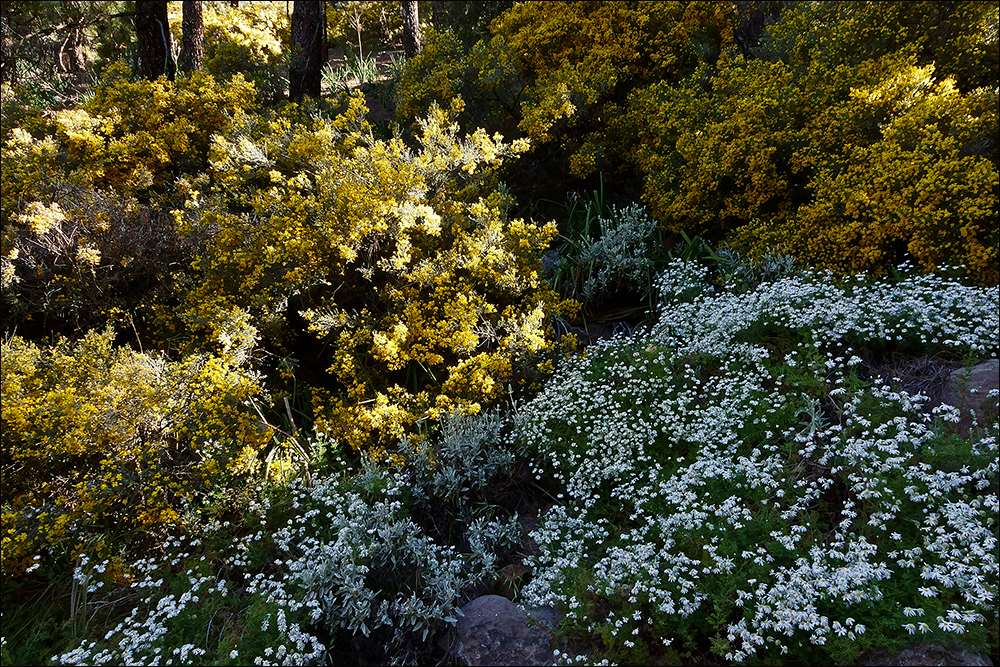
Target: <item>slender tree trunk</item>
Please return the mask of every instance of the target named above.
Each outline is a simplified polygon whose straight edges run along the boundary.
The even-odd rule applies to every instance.
[[[15,61],[13,55],[13,43],[12,32],[10,25],[9,7],[8,3],[4,3],[0,8],[0,82],[5,82],[14,83],[15,73]]]
[[[431,5],[431,21],[435,30],[439,31],[444,30],[448,22],[448,3],[441,0],[432,0]]]
[[[170,34],[167,19],[167,0],[136,0],[136,30],[141,73],[146,79],[153,80],[165,74],[172,81],[175,71],[175,66],[172,55]]]
[[[183,40],[182,49],[183,53],[182,64],[182,69],[186,74],[202,68],[205,55],[204,44],[204,28],[202,6],[201,0],[183,0],[182,29]]]
[[[412,57],[421,51],[421,44],[417,0],[403,0],[401,7],[403,27],[403,40],[404,50],[407,57]]]
[[[325,4],[320,0],[295,0],[291,20],[291,33],[292,49],[289,73],[289,98],[293,101],[300,101],[306,95],[318,97],[321,92],[321,72],[325,43]]]

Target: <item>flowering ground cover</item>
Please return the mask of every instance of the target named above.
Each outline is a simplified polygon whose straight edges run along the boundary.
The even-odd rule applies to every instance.
[[[108,573],[111,563],[77,562],[73,599],[98,611],[118,600],[118,614],[88,628],[87,614],[74,625],[77,641],[51,660],[63,664],[318,664],[352,658],[408,663],[443,657],[434,637],[457,621],[458,609],[518,553],[525,537],[513,505],[497,499],[518,469],[531,468],[537,488],[553,492],[530,537],[538,547],[526,560],[534,574],[517,599],[526,606],[553,605],[565,616],[557,631],[562,647],[586,647],[581,656],[561,653],[561,662],[679,663],[851,662],[873,650],[900,650],[913,642],[962,643],[972,649],[996,652],[997,608],[998,468],[996,416],[958,433],[959,410],[904,391],[894,379],[875,373],[869,358],[890,347],[895,353],[947,355],[967,363],[998,353],[998,289],[969,288],[942,278],[916,276],[891,282],[859,279],[837,284],[826,274],[785,273],[754,285],[733,274],[718,282],[701,263],[676,260],[659,278],[660,309],[656,323],[633,336],[606,340],[560,362],[554,375],[534,398],[479,416],[454,418],[394,468],[369,460],[346,463],[327,440],[313,440],[313,478],[245,489],[236,521],[221,521],[219,507],[203,506],[202,528],[167,542],[161,556],[132,564],[116,586]]]
[[[715,289],[701,265],[677,261],[660,277],[661,315],[646,335],[603,342],[563,368],[517,417],[517,433],[538,457],[537,474],[556,476],[567,488],[561,503],[548,511],[534,535],[542,552],[532,560],[536,576],[522,593],[528,605],[554,604],[566,612],[566,631],[599,635],[608,654],[637,665],[664,654],[668,660],[690,660],[708,645],[712,654],[737,663],[787,655],[789,660],[849,663],[874,648],[904,648],[912,635],[944,644],[958,638],[983,647],[997,622],[997,421],[957,435],[958,409],[946,404],[929,410],[928,397],[895,389],[892,379],[866,376],[860,355],[862,347],[889,346],[975,358],[997,354],[997,289],[973,289],[938,278],[916,277],[894,283],[857,281],[837,286],[826,275],[790,275],[748,291]]]

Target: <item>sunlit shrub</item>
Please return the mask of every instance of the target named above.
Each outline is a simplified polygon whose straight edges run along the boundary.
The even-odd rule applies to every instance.
[[[457,119],[464,127],[484,127],[492,132],[498,131],[508,135],[517,131],[525,83],[513,67],[513,54],[502,38],[478,42],[467,50],[452,32],[431,31],[425,36],[422,51],[407,62],[396,90],[396,116],[404,124],[424,117],[434,103],[448,108],[455,99],[462,98],[464,106]]]
[[[775,248],[791,254],[802,264],[846,274],[865,271],[880,274],[909,258],[927,272],[963,263],[969,276],[980,285],[997,284],[998,239],[995,224],[999,192],[994,132],[997,115],[997,88],[982,88],[961,94],[950,80],[935,79],[932,66],[914,67],[914,57],[903,51],[856,65],[829,68],[817,63],[798,70],[790,64],[723,55],[709,81],[707,69],[678,87],[657,83],[632,96],[631,123],[645,120],[636,162],[646,171],[644,196],[659,219],[673,229],[729,237],[735,246],[758,257]]]
[[[223,130],[236,110],[252,109],[255,104],[255,89],[239,75],[224,84],[218,83],[208,74],[196,72],[172,82],[162,78],[156,81],[130,80],[123,65],[115,65],[108,69],[93,96],[82,108],[58,112],[55,117],[56,138],[67,151],[74,177],[82,184],[133,191],[151,188],[162,190],[180,173],[203,170],[212,135]]]
[[[272,435],[242,403],[259,394],[258,378],[225,356],[195,355],[173,363],[156,354],[144,354],[113,346],[113,333],[89,333],[76,343],[63,339],[51,346],[39,346],[15,336],[3,342],[2,389],[2,570],[5,576],[19,576],[38,559],[64,559],[82,550],[98,552],[147,545],[165,529],[179,526],[186,502],[239,473],[233,459],[244,446],[258,451]]]
[[[656,81],[676,81],[693,71],[699,62],[715,60],[721,48],[732,41],[732,7],[719,3],[697,2],[648,3],[595,2],[575,3],[535,2],[517,4],[494,21],[490,30],[507,45],[514,70],[526,83],[519,127],[535,144],[553,143],[574,175],[587,176],[603,169],[619,167],[617,156],[622,141],[613,124],[630,92]]]
[[[253,84],[260,98],[274,100],[283,97],[287,83],[287,72],[283,70],[290,34],[289,18],[284,4],[272,2],[245,2],[233,7],[233,3],[205,3],[203,9],[205,57],[204,70],[219,82],[230,82],[237,74]],[[182,43],[181,6],[177,4],[170,13],[171,30],[177,43]]]
[[[178,315],[160,306],[156,317],[168,337],[187,336],[194,350],[217,313],[236,307],[250,314],[259,330],[276,340],[288,332],[287,313],[291,299],[325,347],[319,362],[326,368],[326,390],[315,392],[318,427],[359,449],[393,443],[418,420],[461,408],[472,411],[504,392],[515,359],[546,347],[546,320],[559,309],[558,299],[540,277],[540,255],[554,234],[553,226],[508,219],[505,212],[511,202],[496,180],[495,170],[503,159],[525,150],[525,142],[506,143],[479,130],[461,139],[447,112],[434,106],[422,127],[416,152],[397,139],[382,142],[362,133],[364,112],[360,97],[345,97],[349,109],[331,120],[280,115],[265,123],[247,117],[216,138],[210,157],[213,185],[205,194],[218,204],[176,213],[190,236],[206,241],[193,266],[195,276]],[[283,114],[297,114],[293,104]]]

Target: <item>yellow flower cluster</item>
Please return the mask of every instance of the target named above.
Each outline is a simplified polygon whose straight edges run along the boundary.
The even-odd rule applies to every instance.
[[[679,87],[658,83],[634,94],[626,123],[642,128],[635,162],[645,171],[645,197],[656,215],[673,229],[727,238],[735,247],[756,257],[778,248],[793,255],[801,264],[842,274],[861,272],[880,274],[908,259],[927,272],[949,265],[964,265],[968,276],[981,285],[997,284],[1000,240],[996,225],[1000,189],[993,137],[997,125],[998,87],[959,91],[952,79],[936,77],[934,65],[919,67],[913,54],[899,51],[853,65],[811,62],[808,68],[725,53],[719,60],[709,93],[700,86],[707,69]]]
[[[55,557],[78,551],[95,536],[109,541],[108,547],[138,545],[167,526],[179,524],[184,503],[227,479],[231,455],[243,448],[259,453],[271,436],[241,404],[260,393],[257,377],[226,359],[204,355],[190,356],[179,362],[114,346],[111,330],[101,333],[91,332],[75,343],[63,339],[51,346],[39,346],[15,336],[2,343],[2,523],[0,529],[3,576],[20,576],[36,556]]]
[[[152,187],[161,190],[172,181],[177,170],[194,171],[203,168],[212,135],[228,125],[230,118],[238,111],[252,108],[255,104],[254,86],[237,76],[224,85],[217,84],[211,76],[202,72],[195,72],[174,82],[163,79],[155,81],[130,81],[126,67],[119,64],[109,68],[93,96],[83,108],[57,112],[55,116],[55,134],[84,181],[95,186],[133,191]]]
[[[294,106],[270,118],[238,117],[230,131],[215,137],[210,155],[212,185],[205,198],[222,197],[223,206],[212,210],[190,207],[176,213],[190,237],[208,239],[192,265],[195,279],[173,324],[170,310],[161,307],[158,316],[166,330],[188,336],[184,349],[195,350],[222,341],[217,323],[236,312],[277,346],[288,334],[289,301],[294,299],[311,332],[322,340],[327,376],[313,389],[318,428],[361,450],[394,444],[413,423],[461,408],[470,411],[501,394],[516,358],[545,349],[547,320],[563,306],[540,276],[540,255],[556,233],[555,226],[508,219],[504,212],[510,203],[495,175],[502,161],[527,149],[524,141],[508,143],[481,130],[462,138],[453,117],[463,108],[459,97],[448,111],[434,106],[422,122],[415,152],[399,140],[374,140],[366,133],[361,98],[343,97],[343,113],[331,120],[300,116]],[[222,207],[246,213],[218,213]]]
[[[614,122],[628,92],[657,80],[674,81],[693,70],[704,55],[715,52],[732,41],[732,8],[724,3],[698,2],[642,3],[606,2],[567,3],[547,2],[519,3],[495,20],[491,28],[497,37],[505,41],[513,55],[513,66],[528,84],[519,127],[534,143],[559,142],[568,155],[571,171],[578,176],[587,176],[613,164],[605,155],[615,155],[621,138]]]

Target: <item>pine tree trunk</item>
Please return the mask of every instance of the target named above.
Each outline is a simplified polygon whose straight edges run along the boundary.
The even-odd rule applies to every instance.
[[[448,3],[441,0],[432,0],[431,5],[431,21],[433,26],[436,31],[442,31],[447,27],[448,21]]]
[[[172,56],[170,34],[167,19],[167,0],[136,0],[136,31],[141,74],[145,78],[153,80],[164,74],[173,81],[175,70],[175,65]]]
[[[15,64],[12,31],[10,27],[10,7],[9,3],[3,3],[0,7],[0,82],[15,83]]]
[[[292,49],[289,73],[289,98],[293,101],[301,101],[305,95],[317,97],[321,94],[321,69],[323,61],[325,36],[325,6],[321,0],[295,0],[291,20],[291,33]]]
[[[201,0],[183,0],[182,28],[183,42],[182,48],[183,52],[182,69],[186,74],[202,68],[205,56],[204,41],[204,28],[202,6]]]
[[[409,58],[414,56],[421,51],[421,45],[418,12],[418,5],[417,0],[404,0],[401,5],[403,28],[403,42],[405,54]]]

